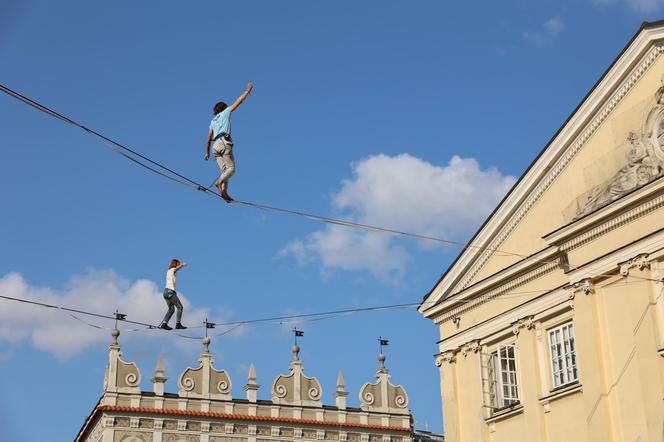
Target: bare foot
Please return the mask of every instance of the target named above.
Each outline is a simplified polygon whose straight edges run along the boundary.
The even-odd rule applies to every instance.
[[[235,200],[234,199],[228,195],[228,194],[225,189],[221,191],[221,195],[224,200],[228,203],[229,203]]]
[[[218,182],[215,182],[215,186],[219,191],[220,192],[220,196],[224,197],[223,196],[225,192],[222,187],[222,184]]]

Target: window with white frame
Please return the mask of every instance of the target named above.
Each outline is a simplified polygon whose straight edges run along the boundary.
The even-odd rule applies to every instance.
[[[502,408],[519,403],[519,395],[517,382],[516,349],[516,345],[499,345],[497,350],[489,354],[487,358],[486,372],[487,376],[485,385],[489,408],[493,410]]]
[[[576,352],[573,325],[572,321],[561,325],[548,331],[550,349],[550,353],[554,388],[578,381],[578,374]]]

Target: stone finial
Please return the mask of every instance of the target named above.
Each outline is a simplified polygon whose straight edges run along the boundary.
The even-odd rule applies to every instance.
[[[164,392],[164,385],[168,378],[165,375],[164,365],[164,361],[161,355],[158,360],[157,365],[154,376],[151,380],[153,384],[154,393],[158,396],[163,396]]]
[[[117,329],[113,329],[111,333],[112,339],[111,346],[119,346],[118,338],[120,334],[120,331]]]
[[[336,391],[332,394],[335,398],[337,408],[342,409],[346,409],[347,405],[347,397],[349,394],[345,389],[345,384],[343,376],[341,371],[339,371],[337,379]]]
[[[386,357],[382,352],[380,355],[379,353],[378,360],[380,365],[378,371],[387,373],[388,371],[386,367],[385,366],[385,361]]]
[[[141,378],[140,371],[134,362],[126,362],[121,359],[122,354],[118,338],[121,335],[119,330],[113,329],[111,333],[112,339],[109,348],[109,361],[105,371],[104,384],[104,391],[110,393],[119,393],[117,392],[137,394],[140,393],[139,383]]]
[[[296,345],[292,346],[293,358],[290,364],[290,373],[287,375],[279,375],[274,381],[272,385],[272,401],[276,404],[286,404],[293,405],[322,407],[321,399],[322,395],[322,386],[316,378],[305,376],[302,362],[299,357],[300,346]]]
[[[247,395],[247,400],[255,403],[257,400],[257,390],[261,387],[257,382],[256,372],[254,364],[251,364],[249,368],[247,384],[243,387]]]
[[[209,350],[210,338],[206,337],[203,341],[204,350],[199,359],[199,367],[195,368],[188,367],[180,376],[178,384],[180,388],[178,394],[182,397],[208,399],[229,400],[233,399],[230,394],[232,386],[231,380],[228,374],[225,370],[218,370],[213,367],[213,360],[212,355]]]
[[[365,383],[360,391],[359,397],[362,410],[372,412],[383,412],[406,415],[410,414],[407,408],[408,402],[408,397],[404,388],[400,385],[393,385],[390,381],[389,371],[385,366],[385,354],[380,354],[378,358],[380,364],[376,374],[377,383]]]

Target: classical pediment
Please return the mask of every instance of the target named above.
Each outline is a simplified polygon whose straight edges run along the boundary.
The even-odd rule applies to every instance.
[[[508,268],[513,268],[530,256],[543,253],[550,245],[544,240],[545,236],[606,206],[660,177],[664,172],[664,104],[662,82],[664,70],[664,27],[661,23],[643,27],[564,124],[472,239],[470,246],[464,250],[425,299],[419,310],[427,316],[433,315],[438,303],[451,295],[469,288]]]

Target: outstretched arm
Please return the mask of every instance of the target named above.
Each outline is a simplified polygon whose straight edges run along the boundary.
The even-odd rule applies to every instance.
[[[244,93],[232,104],[230,108],[230,112],[233,112],[247,97],[251,92],[253,88],[253,83],[248,83],[248,84]]]
[[[208,161],[210,154],[210,148],[213,135],[213,131],[211,130],[210,130],[207,137],[206,148],[206,152],[204,158],[204,160]]]
[[[176,266],[174,271],[177,273],[180,269],[188,265],[187,264],[186,262],[182,262],[177,266]]]

